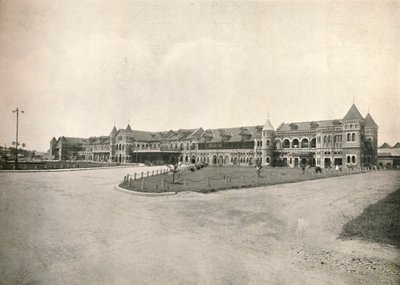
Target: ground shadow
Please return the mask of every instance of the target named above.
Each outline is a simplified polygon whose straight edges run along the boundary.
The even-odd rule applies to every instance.
[[[342,231],[338,238],[345,239],[360,239],[375,242],[388,244],[400,248],[400,188],[394,192],[388,195],[383,199],[374,204],[371,205],[364,210],[362,214],[353,219],[343,226]]]

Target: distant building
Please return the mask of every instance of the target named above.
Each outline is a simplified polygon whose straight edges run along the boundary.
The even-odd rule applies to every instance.
[[[236,165],[252,165],[260,163],[268,165],[298,167],[302,164],[317,165],[324,167],[330,167],[335,165],[351,167],[377,163],[377,153],[378,127],[369,113],[364,119],[354,104],[342,119],[281,124],[276,131],[269,120],[263,125],[232,128],[208,129],[180,129],[176,131],[152,132],[133,130],[129,124],[126,128],[118,130],[114,127],[108,136],[81,138],[70,138],[62,137],[57,140],[53,138],[49,145],[56,159],[73,159],[91,161],[124,163],[141,162],[147,161],[173,163],[178,161],[194,163],[201,162],[213,164]]]
[[[400,142],[397,142],[393,147],[388,144],[386,142],[380,146],[378,150],[378,166],[390,168],[400,168]]]

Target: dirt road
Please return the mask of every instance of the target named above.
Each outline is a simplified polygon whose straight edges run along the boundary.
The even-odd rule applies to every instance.
[[[127,173],[126,169],[99,170],[58,173],[0,173],[0,279],[2,284],[396,284],[399,280],[399,253],[395,247],[356,240],[338,240],[342,226],[362,212],[367,206],[380,200],[390,193],[400,188],[400,178],[397,172],[370,173],[259,188],[224,191],[205,195],[191,192],[181,193],[175,196],[153,197],[136,196],[113,190],[113,185]]]

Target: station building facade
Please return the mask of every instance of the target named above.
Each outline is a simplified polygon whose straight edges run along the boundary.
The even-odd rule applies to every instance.
[[[186,162],[195,163],[200,162],[218,165],[254,165],[260,163],[264,165],[298,167],[302,164],[330,167],[335,165],[357,167],[368,164],[377,164],[377,155],[378,127],[369,113],[365,118],[360,113],[354,103],[345,116],[341,119],[305,122],[283,123],[275,130],[268,118],[264,125],[249,126],[233,128],[207,129],[202,128],[173,130],[162,132],[152,132],[133,130],[129,124],[125,129],[118,129],[114,127],[108,136],[81,138],[72,138],[60,137],[57,141],[54,137],[50,143],[50,148],[55,159],[68,159],[122,163],[135,163],[152,162],[167,163]]]

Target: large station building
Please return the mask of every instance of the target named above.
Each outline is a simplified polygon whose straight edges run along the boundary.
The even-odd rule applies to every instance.
[[[162,132],[152,132],[133,130],[129,124],[125,129],[118,129],[114,127],[108,136],[82,138],[60,137],[57,141],[54,137],[50,143],[50,151],[56,160],[80,160],[101,162],[132,163],[139,162],[174,163],[179,161],[194,163],[201,162],[218,165],[252,165],[260,163],[275,166],[298,167],[302,164],[317,165],[322,167],[341,166],[357,167],[369,164],[377,164],[378,127],[370,114],[363,117],[354,103],[342,119],[302,122],[283,123],[275,130],[268,118],[264,125],[248,126],[233,128],[207,129],[202,128],[173,130]]]

